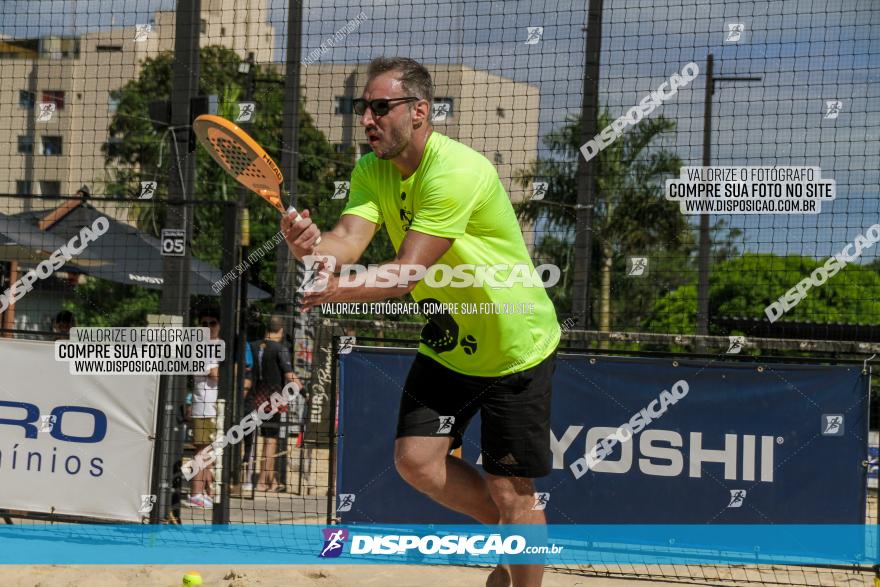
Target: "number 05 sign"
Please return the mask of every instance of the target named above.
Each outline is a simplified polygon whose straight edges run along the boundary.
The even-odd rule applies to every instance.
[[[164,256],[185,256],[185,231],[181,229],[161,229],[161,254]]]

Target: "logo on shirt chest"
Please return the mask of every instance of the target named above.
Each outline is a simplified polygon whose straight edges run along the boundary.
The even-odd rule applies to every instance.
[[[457,345],[459,330],[459,325],[449,313],[440,308],[441,304],[438,299],[428,298],[419,302],[422,313],[428,321],[421,332],[420,340],[438,354],[453,350]]]
[[[406,192],[401,192],[400,197],[401,203],[399,209],[399,214],[401,225],[404,231],[408,231],[413,218],[414,214],[411,208],[412,204],[411,199],[409,203],[409,210],[407,207],[407,196]]]
[[[473,355],[477,350],[477,342],[476,338],[471,335],[467,335],[462,338],[459,344],[461,345],[463,351],[468,355]]]

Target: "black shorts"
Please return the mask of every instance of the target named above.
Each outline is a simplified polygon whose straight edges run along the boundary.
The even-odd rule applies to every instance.
[[[259,435],[264,438],[279,438],[281,426],[283,425],[281,412],[278,412],[270,418],[263,422],[259,429]]]
[[[485,471],[493,475],[535,478],[549,474],[552,466],[550,442],[551,381],[555,367],[555,353],[541,363],[527,370],[501,377],[479,377],[460,374],[421,354],[417,355],[406,380],[401,400],[397,430],[397,438],[415,436],[430,437],[445,436],[453,438],[452,449],[461,446],[463,434],[472,418],[479,412],[481,417],[481,440],[482,464]]]

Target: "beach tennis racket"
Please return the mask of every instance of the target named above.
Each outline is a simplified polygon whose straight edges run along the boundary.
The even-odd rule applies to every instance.
[[[197,117],[193,123],[193,129],[199,141],[217,163],[243,186],[257,194],[272,205],[282,214],[295,215],[297,221],[303,219],[294,207],[285,208],[281,199],[283,176],[278,166],[260,145],[249,134],[232,122],[217,115],[205,114]],[[315,244],[320,244],[320,236]]]

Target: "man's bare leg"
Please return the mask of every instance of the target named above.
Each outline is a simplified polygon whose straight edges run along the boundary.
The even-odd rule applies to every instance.
[[[259,475],[258,482],[255,488],[256,491],[269,491],[275,489],[276,485],[275,480],[275,452],[277,441],[275,438],[267,437],[263,437],[263,465]]]
[[[469,516],[482,523],[493,525],[499,523],[499,511],[491,497],[485,480],[476,468],[461,459],[449,455],[452,439],[448,437],[401,437],[395,441],[395,465],[401,477],[416,489],[442,505]]]
[[[489,476],[488,480],[474,467],[461,459],[448,455],[452,439],[445,437],[403,437],[396,440],[395,447],[395,464],[400,475],[413,487],[442,505],[469,516],[482,523],[493,525],[501,523],[526,524],[545,524],[544,512],[531,510],[534,505],[534,487],[531,479]],[[515,587],[540,586],[543,573],[543,565],[516,565],[512,567],[498,565],[490,575],[486,583],[487,587],[508,587],[511,583],[511,573]],[[505,513],[500,513],[500,507],[505,507]]]
[[[529,478],[519,477],[505,477],[488,474],[485,481],[491,496],[498,508],[500,516],[499,524],[514,524],[519,525],[532,524],[543,525],[547,523],[543,510],[534,510],[535,500],[534,494],[535,490],[533,480]],[[542,582],[544,567],[541,563],[529,565],[512,565],[508,567],[514,587],[539,587]]]
[[[489,575],[485,584],[486,587],[510,587],[511,583],[511,578],[509,570],[509,565],[498,564]]]
[[[199,470],[191,480],[191,490],[190,492],[191,496],[202,494],[207,495],[208,487],[209,483],[208,478],[210,467],[206,467]],[[195,445],[195,454],[199,454],[207,445]]]

